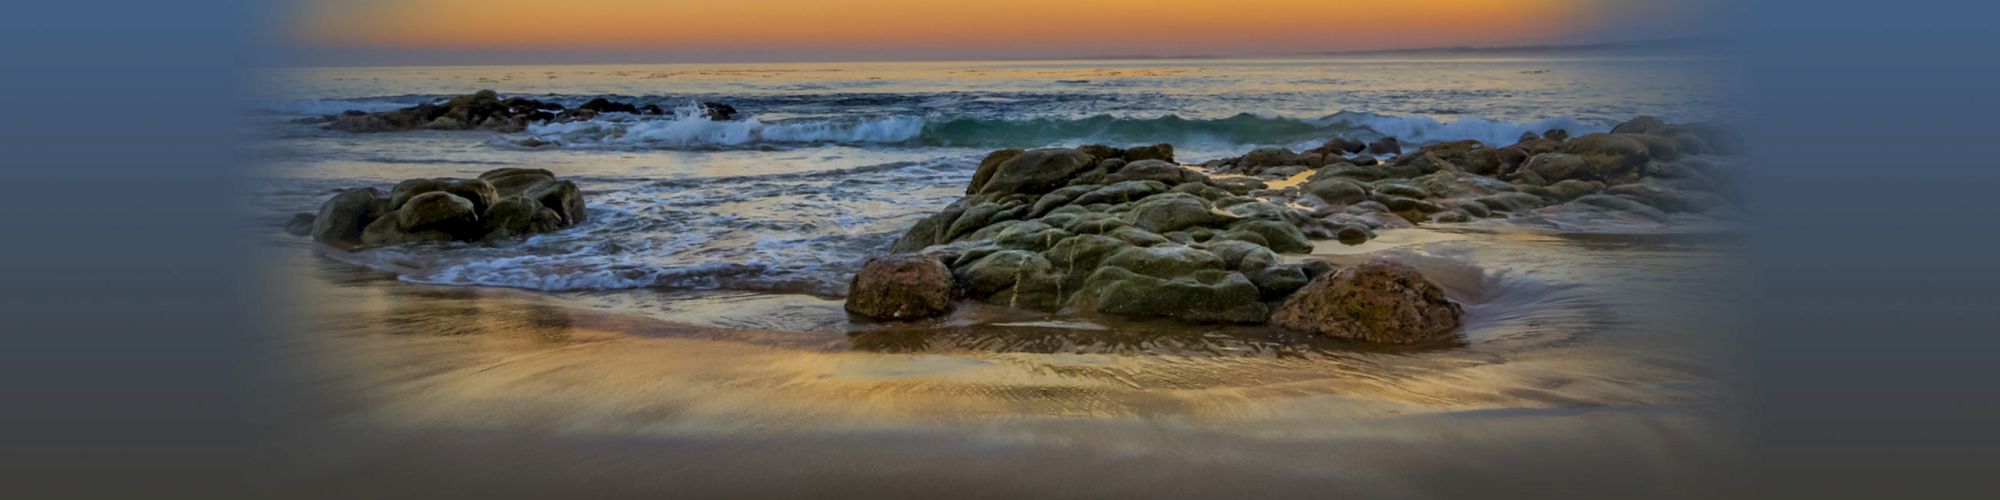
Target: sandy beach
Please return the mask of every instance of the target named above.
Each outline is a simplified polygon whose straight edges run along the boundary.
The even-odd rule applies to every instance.
[[[273,344],[281,383],[312,390],[272,396],[317,428],[272,442],[277,492],[362,493],[315,486],[367,484],[398,494],[451,491],[603,493],[671,490],[761,496],[894,489],[888,496],[1087,497],[1143,491],[1162,498],[1246,494],[1304,497],[1327,491],[1367,492],[1370,497],[1428,498],[1559,481],[1564,487],[1626,491],[1638,480],[1666,498],[1724,488],[1736,402],[1728,390],[1727,318],[1714,315],[1723,273],[1684,271],[1730,265],[1727,239],[1712,236],[1568,237],[1548,232],[1404,230],[1355,248],[1326,244],[1316,257],[1349,261],[1392,253],[1412,263],[1443,253],[1425,270],[1471,308],[1465,345],[1409,349],[1275,341],[1263,327],[1205,327],[1141,321],[1083,323],[976,306],[935,322],[904,326],[849,321],[837,301],[802,295],[633,291],[553,294],[500,288],[421,285],[314,255],[308,245],[276,245],[289,269],[280,285],[296,335]]]

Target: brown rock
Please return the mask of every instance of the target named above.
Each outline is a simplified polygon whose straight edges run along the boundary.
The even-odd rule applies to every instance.
[[[1320,276],[1294,294],[1273,312],[1270,322],[1273,326],[1307,333],[1379,343],[1406,344],[1426,343],[1450,337],[1462,324],[1463,309],[1445,297],[1443,290],[1427,280],[1413,268],[1400,264],[1376,261]]]
[[[951,270],[936,258],[918,254],[900,254],[870,259],[852,279],[845,309],[850,313],[875,319],[896,320],[912,320],[940,316],[952,310],[953,279]]]

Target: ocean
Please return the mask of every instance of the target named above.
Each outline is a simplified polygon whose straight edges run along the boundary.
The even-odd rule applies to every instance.
[[[468,177],[500,167],[546,168],[580,183],[590,204],[588,225],[502,244],[449,244],[372,250],[334,257],[391,273],[414,283],[499,286],[548,291],[639,289],[729,290],[839,296],[862,259],[880,252],[909,225],[958,197],[981,156],[997,148],[1172,143],[1183,164],[1236,155],[1260,146],[1313,147],[1330,137],[1395,137],[1407,144],[1466,139],[1509,145],[1523,133],[1562,129],[1574,134],[1600,132],[1640,114],[1676,122],[1733,120],[1727,81],[1706,70],[1712,62],[1698,57],[1593,55],[1369,57],[1256,60],[1203,60],[330,68],[271,70],[255,110],[262,135],[255,152],[264,164],[254,190],[258,212],[275,227],[292,213],[311,212],[335,189],[390,185],[411,177]],[[523,133],[421,131],[361,135],[329,131],[292,120],[347,111],[384,111],[483,90],[573,105],[598,97],[677,110],[666,116],[607,115],[590,121],[533,125]],[[695,102],[729,103],[744,115],[723,123],[691,116]]]

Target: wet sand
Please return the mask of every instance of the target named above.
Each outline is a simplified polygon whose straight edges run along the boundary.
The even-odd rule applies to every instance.
[[[835,299],[796,295],[655,291],[548,293],[495,288],[416,285],[316,255],[302,243],[277,245],[284,264],[272,276],[279,321],[296,329],[268,343],[273,437],[261,485],[285,495],[354,497],[381,494],[644,496],[1092,497],[1343,496],[1414,498],[1565,492],[1670,497],[1704,496],[1728,485],[1737,401],[1731,395],[1732,254],[1726,242],[1693,236],[1572,236],[1496,226],[1391,231],[1361,247],[1322,244],[1318,257],[1344,262],[1387,256],[1419,267],[1467,306],[1469,324],[1463,342],[1396,350],[1293,337],[1257,327],[1189,327],[1165,322],[1052,316],[974,305],[929,324],[850,323]]]

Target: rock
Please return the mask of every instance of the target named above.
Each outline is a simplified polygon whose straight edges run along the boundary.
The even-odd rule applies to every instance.
[[[481,179],[462,179],[437,178],[433,179],[413,179],[400,182],[391,191],[389,208],[399,208],[416,196],[431,192],[441,192],[450,193],[473,203],[474,213],[482,213],[498,199],[499,193],[491,183]]]
[[[727,121],[732,119],[739,113],[734,107],[727,104],[708,102],[699,103],[700,116],[713,121]]]
[[[1131,162],[1125,165],[1116,172],[1106,176],[1103,180],[1108,183],[1116,183],[1132,181],[1157,181],[1169,185],[1176,185],[1188,182],[1200,182],[1207,178],[1202,174],[1174,164],[1159,160],[1141,160]]]
[[[487,231],[486,239],[508,238],[555,231],[562,227],[562,218],[558,213],[536,201],[523,196],[516,195],[502,198],[482,214],[481,220]]]
[[[1223,189],[1200,182],[1187,182],[1173,187],[1171,191],[1185,193],[1195,195],[1213,201],[1235,196],[1235,194]]]
[[[606,113],[613,112],[635,114],[639,113],[638,108],[632,104],[615,102],[609,100],[605,98],[595,98],[578,107],[581,109],[592,111],[598,113]]]
[[[1402,148],[1393,136],[1370,143],[1367,148],[1367,153],[1374,155],[1398,155],[1402,153]]]
[[[539,183],[523,189],[520,195],[532,199],[553,210],[562,218],[565,227],[586,222],[586,216],[584,200],[580,190],[573,182],[564,179],[556,181]]]
[[[1325,142],[1321,147],[1316,150],[1320,152],[1334,154],[1353,154],[1360,153],[1366,150],[1367,144],[1360,141],[1349,139],[1342,137],[1334,137]]]
[[[548,170],[508,168],[485,172],[477,179],[415,179],[398,183],[389,196],[382,196],[372,189],[346,191],[325,203],[320,214],[311,218],[314,227],[310,232],[318,242],[346,248],[428,241],[498,239],[552,231],[582,221],[583,203],[581,192],[572,182],[556,179]]]
[[[428,242],[443,242],[458,239],[458,235],[438,229],[430,229],[411,231],[404,229],[400,222],[400,217],[395,214],[390,214],[379,218],[364,229],[361,240],[365,246],[381,246]]]
[[[296,213],[287,222],[284,228],[285,233],[295,236],[304,237],[312,234],[314,222],[316,218],[315,214],[309,213]]]
[[[1110,203],[1114,204],[1134,202],[1155,194],[1167,191],[1167,185],[1157,181],[1145,180],[1147,181],[1126,181],[1104,186],[1079,196],[1072,202],[1079,205],[1087,205],[1099,203]]]
[[[1408,266],[1378,261],[1344,269],[1315,279],[1285,300],[1271,315],[1269,323],[1279,328],[1331,337],[1392,344],[1420,344],[1451,338],[1462,323],[1463,309],[1449,300],[1441,289]]]
[[[1131,223],[1139,228],[1162,234],[1191,227],[1219,224],[1235,219],[1233,215],[1215,212],[1208,201],[1195,196],[1177,193],[1170,193],[1149,197],[1134,205],[1131,214]]]
[[[1309,181],[1304,187],[1305,192],[1327,203],[1337,205],[1347,205],[1370,199],[1370,188],[1359,182],[1345,178],[1334,177]]]
[[[1449,198],[1475,197],[1517,190],[1513,185],[1493,178],[1456,172],[1446,172],[1443,171],[1412,179],[1416,185],[1429,192],[1431,196]]]
[[[557,178],[550,170],[535,168],[510,168],[491,170],[480,174],[477,178],[487,182],[494,187],[498,196],[508,196],[520,194],[527,188],[543,182],[552,182]]]
[[[1171,163],[1175,162],[1174,153],[1174,147],[1170,144],[1163,143],[1150,146],[1143,146],[1131,148],[1124,151],[1123,159],[1132,162],[1136,162],[1148,160],[1156,160]]]
[[[1680,144],[1671,138],[1649,134],[1614,134],[1640,142],[1645,146],[1648,158],[1660,161],[1672,161],[1681,157]]]
[[[1255,234],[1272,250],[1283,253],[1310,253],[1314,247],[1298,227],[1285,222],[1265,220],[1244,220],[1231,225],[1225,236],[1237,234]]]
[[[1224,262],[1216,254],[1182,245],[1165,245],[1152,247],[1130,247],[1122,249],[1103,260],[1100,266],[1121,268],[1140,274],[1161,278],[1170,278],[1188,275],[1200,270],[1220,270],[1225,267]]]
[[[1060,305],[1061,277],[1052,273],[1053,265],[1039,253],[1022,250],[1001,250],[987,255],[957,270],[955,277],[968,297],[1006,306],[1042,309],[1054,308]]]
[[[851,280],[845,309],[852,314],[875,319],[894,320],[910,320],[937,317],[952,311],[953,276],[950,270],[936,258],[917,254],[899,254],[869,259]]]
[[[1498,175],[1500,169],[1501,161],[1496,151],[1485,147],[1482,143],[1472,140],[1465,140],[1428,145],[1420,148],[1420,152],[1432,155],[1456,166],[1465,172],[1486,176]]]
[[[1235,195],[1246,195],[1254,191],[1268,188],[1268,184],[1258,179],[1247,177],[1210,177],[1205,183],[1224,190]]]
[[[1545,185],[1563,180],[1591,177],[1587,173],[1588,167],[1578,155],[1559,153],[1548,153],[1534,156],[1521,166],[1518,173],[1520,178],[1532,184]]]
[[[1254,174],[1263,168],[1270,167],[1303,164],[1298,154],[1286,148],[1274,147],[1263,147],[1254,150],[1236,159],[1233,163],[1237,169],[1245,173]]]
[[[1015,149],[1005,149],[991,152],[980,163],[965,194],[977,194],[998,170],[999,165],[1022,154],[1025,150]]]
[[[411,230],[436,229],[448,232],[455,232],[478,221],[478,212],[471,201],[453,194],[434,190],[412,198],[396,211],[400,229]]]
[[[1550,129],[1542,134],[1543,138],[1547,140],[1559,142],[1565,141],[1571,137],[1568,131],[1564,129]]]
[[[323,203],[313,222],[310,233],[314,241],[331,246],[349,248],[361,246],[364,229],[381,215],[383,200],[375,189],[366,188],[344,191]]]
[[[1307,167],[1303,166],[1294,165],[1292,166],[1273,167],[1264,169],[1257,174],[1260,178],[1279,180],[1285,179],[1294,176],[1307,170]]]
[[[1116,236],[1090,234],[1081,234],[1062,239],[1041,255],[1052,264],[1054,269],[1067,274],[1080,281],[1091,270],[1098,268],[1105,259],[1116,253],[1132,247],[1135,244]],[[1165,238],[1152,235],[1160,243],[1166,242]],[[1124,228],[1130,230],[1137,231],[1131,228]]]
[[[1548,192],[1559,201],[1566,202],[1602,191],[1606,188],[1605,183],[1594,181],[1585,181],[1573,179],[1567,179],[1547,186]]]
[[[1264,321],[1268,308],[1260,299],[1260,290],[1242,274],[1217,270],[1209,270],[1169,279],[1140,274],[1118,267],[1103,267],[1092,273],[1071,303],[1082,308],[1108,314],[1169,317],[1196,322],[1239,323],[1259,323]]]
[[[1475,201],[1485,206],[1492,211],[1499,212],[1523,212],[1541,207],[1544,203],[1541,197],[1526,193],[1518,192],[1505,192],[1476,198]]]
[[[1273,265],[1253,271],[1246,272],[1245,276],[1260,290],[1260,298],[1264,300],[1276,300],[1281,299],[1297,291],[1309,283],[1310,279],[1299,265]]]
[[[1026,151],[1014,155],[995,166],[991,175],[982,184],[976,172],[974,182],[979,185],[978,194],[1042,194],[1063,186],[1072,176],[1089,168],[1095,159],[1089,155],[1070,149],[1049,148]]]
[[[1585,166],[1585,180],[1596,180],[1613,183],[1634,178],[1642,174],[1650,156],[1649,150],[1645,144],[1628,136],[1611,134],[1593,134],[1571,139],[1565,144],[1564,152],[1578,156]],[[1551,181],[1559,179],[1543,177]]]
[[[1336,237],[1339,242],[1346,245],[1358,245],[1364,243],[1373,237],[1366,227],[1354,225],[1344,225],[1336,233]]]
[[[1650,116],[1641,116],[1615,126],[1610,132],[1614,134],[1645,134],[1659,130],[1664,129],[1667,125],[1664,121],[1658,118]]]

